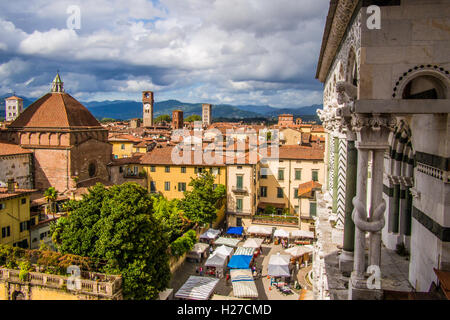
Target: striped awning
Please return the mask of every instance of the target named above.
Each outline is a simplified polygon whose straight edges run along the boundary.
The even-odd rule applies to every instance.
[[[258,292],[255,283],[253,279],[251,269],[235,269],[230,271],[231,280],[233,288],[233,296],[241,298],[258,298]]]
[[[206,277],[194,276],[190,276],[186,282],[178,291],[175,295],[175,298],[191,300],[208,300],[212,294],[220,279]]]
[[[216,240],[215,240],[214,244],[217,245],[225,245],[229,247],[236,247],[239,242],[241,241],[240,239],[230,238],[221,237]]]
[[[238,247],[235,252],[234,254],[237,255],[243,255],[252,256],[254,252],[254,248],[246,247]]]

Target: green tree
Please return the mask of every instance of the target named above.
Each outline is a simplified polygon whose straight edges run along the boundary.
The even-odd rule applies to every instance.
[[[193,114],[195,115],[191,115],[184,119],[184,122],[188,122],[201,121],[202,119],[203,118],[199,115]]]
[[[51,213],[55,213],[56,209],[55,207],[55,203],[58,197],[58,193],[56,189],[53,187],[49,187],[44,193],[44,197],[49,205],[49,210]]]
[[[66,217],[60,218],[54,227],[52,226],[52,236],[58,249],[61,253],[74,254],[82,256],[101,259],[107,261],[102,271],[111,274],[121,274],[123,278],[123,293],[125,299],[156,299],[159,292],[165,289],[168,285],[170,278],[169,256],[168,251],[169,243],[167,235],[163,232],[163,226],[160,221],[153,213],[152,198],[148,195],[147,190],[134,183],[126,183],[121,185],[116,185],[108,189],[99,184],[89,189],[89,193],[75,205],[71,205],[71,213]]]
[[[226,190],[224,185],[219,185],[215,188],[213,187],[214,181],[214,177],[210,172],[205,171],[196,178],[191,178],[189,185],[193,189],[184,192],[184,199],[181,200],[179,204],[180,208],[184,211],[185,216],[190,220],[194,222],[198,225],[209,223],[211,223],[216,219],[218,210],[221,205],[223,200],[226,196]]]
[[[164,228],[164,232],[168,235],[169,241],[171,243],[181,236],[187,230],[192,226],[192,222],[187,219],[184,215],[182,210],[179,207],[179,199],[168,200],[160,195],[152,195],[152,199],[153,205],[154,216],[160,221]]]
[[[161,115],[155,118],[155,123],[159,123],[164,121],[165,122],[171,122],[171,118],[170,115]]]

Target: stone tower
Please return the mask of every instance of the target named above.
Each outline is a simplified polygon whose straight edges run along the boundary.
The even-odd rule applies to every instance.
[[[149,127],[153,126],[153,109],[154,105],[153,92],[151,91],[143,91],[142,101],[143,103],[143,126],[145,127]]]
[[[212,121],[211,113],[212,111],[212,105],[210,104],[202,104],[202,124],[207,126],[211,125]]]
[[[10,97],[5,99],[5,120],[8,121],[13,121],[22,113],[23,109],[23,99],[14,95]]]
[[[183,127],[183,111],[181,110],[174,110],[172,113],[172,129],[182,129]]]

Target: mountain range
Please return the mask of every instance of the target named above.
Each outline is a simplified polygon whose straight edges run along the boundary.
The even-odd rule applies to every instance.
[[[212,108],[212,118],[242,119],[251,118],[272,118],[285,113],[293,114],[294,117],[305,116],[316,116],[316,109],[322,109],[322,105],[316,105],[301,107],[295,107],[277,108],[266,105],[240,105],[214,104]],[[107,118],[126,120],[133,118],[142,118],[142,102],[130,100],[106,100],[102,101],[80,102],[89,109],[92,114],[98,119]],[[167,100],[154,103],[154,116],[156,117],[160,115],[167,114],[171,115],[173,110],[179,109],[183,111],[185,117],[195,114],[201,115],[202,107],[202,103],[188,103],[175,100]],[[12,95],[0,96],[0,117],[4,117],[5,104],[4,99]],[[20,96],[24,101],[25,108],[36,100],[34,99]]]

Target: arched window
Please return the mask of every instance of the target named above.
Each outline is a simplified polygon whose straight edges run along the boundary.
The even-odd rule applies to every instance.
[[[355,51],[351,48],[349,55],[347,63],[347,68],[346,81],[349,82],[355,86],[358,86],[358,74],[357,69],[356,56]]]
[[[88,171],[89,175],[91,178],[95,176],[96,172],[96,164],[93,162],[91,162],[88,167]]]
[[[421,75],[409,81],[406,85],[403,91],[402,96],[403,99],[445,99],[445,87],[442,82],[438,79],[430,75]]]

